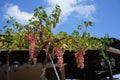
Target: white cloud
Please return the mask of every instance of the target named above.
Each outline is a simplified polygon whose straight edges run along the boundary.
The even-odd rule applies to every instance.
[[[24,24],[28,23],[28,20],[32,18],[33,14],[34,13],[30,13],[23,11],[21,11],[17,5],[7,4],[5,6],[5,11],[4,9],[5,13],[4,17],[7,19],[9,19],[10,15],[12,17],[17,21],[22,24]]]
[[[54,8],[56,4],[59,4],[61,8],[62,12],[61,13],[61,21],[63,21],[69,18],[68,17],[68,16],[75,12],[76,13],[78,14],[73,16],[76,16],[80,19],[85,19],[89,20],[93,19],[93,16],[92,16],[95,11],[95,9],[96,9],[94,4],[94,0],[45,0],[45,1],[47,4],[46,10],[47,10],[49,14],[50,12],[50,11]],[[6,4],[5,9],[4,8],[5,13],[4,17],[7,19],[11,16],[12,18],[13,16],[15,20],[22,24],[26,24],[28,21],[33,15],[33,13],[29,13],[24,11],[21,11],[19,8],[19,6],[10,4]]]
[[[93,19],[92,14],[93,14],[95,10],[95,6],[93,5],[86,5],[82,6],[84,5],[78,5],[80,6],[76,7],[75,11],[77,12],[79,16],[85,18],[89,20]]]
[[[62,12],[61,14],[62,18],[67,19],[69,15],[70,15],[74,12],[78,13],[77,14],[78,17],[79,15],[79,18],[89,19],[87,20],[93,19],[92,15],[95,11],[95,9],[94,0],[89,0],[89,3],[88,0],[46,0],[48,4],[48,6],[47,10],[49,10],[53,9],[56,4],[60,5]]]

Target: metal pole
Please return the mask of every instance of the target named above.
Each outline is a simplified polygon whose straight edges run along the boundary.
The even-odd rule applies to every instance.
[[[52,64],[54,70],[58,80],[60,80],[60,78],[57,71],[54,63],[50,54],[49,53],[50,60]]]

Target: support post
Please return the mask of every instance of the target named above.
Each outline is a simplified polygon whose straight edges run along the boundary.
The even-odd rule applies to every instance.
[[[9,77],[10,79],[9,72],[10,69],[9,64],[9,53],[11,52],[7,51],[6,56],[6,80],[10,80]]]
[[[111,64],[107,62],[109,71],[110,73],[110,80],[113,80],[113,74]],[[109,60],[109,56],[107,50],[107,46],[105,49],[106,54]]]

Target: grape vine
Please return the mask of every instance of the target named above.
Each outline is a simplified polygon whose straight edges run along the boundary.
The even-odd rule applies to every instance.
[[[53,49],[51,53],[52,53],[57,57],[58,61],[58,65],[60,70],[61,70],[64,62],[63,59],[63,55],[65,50],[73,51],[77,52],[75,54],[76,62],[78,65],[78,67],[83,69],[84,67],[84,60],[85,50],[94,49],[105,48],[105,46],[109,44],[111,42],[108,38],[110,37],[106,36],[103,38],[95,38],[91,36],[89,32],[87,32],[87,28],[90,26],[92,26],[92,22],[90,21],[85,21],[83,27],[82,25],[78,25],[78,29],[72,31],[74,32],[70,35],[69,35],[65,32],[59,32],[57,35],[53,34],[52,29],[56,27],[59,22],[59,18],[60,16],[61,10],[59,5],[57,5],[56,4],[55,9],[53,9],[51,14],[49,16],[47,13],[44,9],[43,7],[39,7],[34,10],[34,14],[32,18],[30,19],[28,24],[24,25],[22,25],[17,22],[11,17],[10,16],[10,20],[7,21],[7,25],[4,26],[4,29],[5,33],[1,35],[0,40],[0,41],[4,43],[0,46],[3,49],[20,49],[18,50],[25,49],[29,49],[30,55],[30,60],[31,58],[36,65],[37,55],[40,50],[45,50],[47,56],[52,45]],[[84,27],[85,29],[86,27],[85,32],[84,30],[82,34],[80,34]]]

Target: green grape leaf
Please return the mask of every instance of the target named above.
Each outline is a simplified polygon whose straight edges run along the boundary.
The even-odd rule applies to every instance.
[[[81,30],[82,29],[82,25],[78,25],[78,29]]]
[[[88,23],[88,22],[84,21],[85,28],[86,26],[87,28],[89,24]]]
[[[4,25],[6,26],[3,26],[4,29],[8,27],[9,26]]]
[[[7,24],[11,23],[10,22],[10,20],[7,20]]]
[[[39,9],[43,9],[42,5],[41,7],[40,5]]]
[[[18,22],[14,22],[13,24],[14,28],[18,28],[19,26]]]
[[[89,26],[92,26],[92,22],[90,20],[89,22]]]
[[[80,33],[76,30],[74,30],[72,34],[73,35],[74,35],[78,36],[79,34]]]

